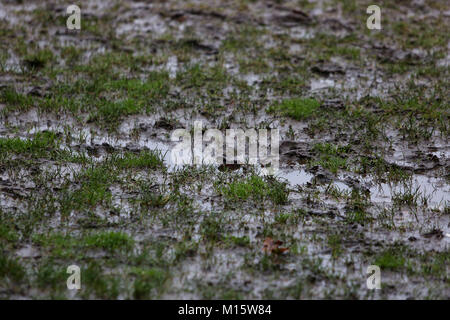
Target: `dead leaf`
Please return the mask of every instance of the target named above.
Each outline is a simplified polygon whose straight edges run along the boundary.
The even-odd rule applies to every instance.
[[[274,241],[272,238],[268,237],[267,237],[264,242],[262,251],[266,254],[271,255],[272,253],[277,254],[281,254],[289,250],[289,248],[285,247],[281,247],[279,246],[283,244],[283,242],[279,240]]]

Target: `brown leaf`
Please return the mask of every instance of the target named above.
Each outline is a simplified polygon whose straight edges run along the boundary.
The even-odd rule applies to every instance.
[[[289,248],[279,246],[283,244],[283,242],[279,240],[274,241],[272,238],[268,237],[264,240],[262,252],[263,251],[266,254],[271,255],[272,253],[277,254],[281,254],[289,250]]]

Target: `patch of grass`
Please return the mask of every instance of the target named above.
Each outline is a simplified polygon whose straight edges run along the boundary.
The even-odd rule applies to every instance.
[[[14,228],[14,224],[9,221],[10,220],[6,218],[6,214],[2,213],[1,209],[0,211],[0,241],[3,241],[9,243],[13,243],[17,241],[19,239],[20,235]]]
[[[350,145],[343,146],[331,144],[332,143],[318,143],[313,146],[313,151],[317,152],[321,154],[332,155],[337,156],[345,154],[349,152],[351,148]]]
[[[270,200],[275,204],[281,204],[279,205],[286,204],[288,201],[289,191],[287,188],[287,184],[283,182],[281,182],[275,179],[270,179],[270,177],[267,183],[268,183],[269,189],[267,194]]]
[[[342,199],[347,199],[348,195],[349,197],[350,192],[344,189],[341,189],[337,186],[331,183],[330,183],[326,189],[325,192],[326,194],[331,196],[335,199],[337,200]]]
[[[137,154],[129,152],[125,153],[124,156],[117,159],[114,162],[118,168],[123,169],[140,168],[138,169],[148,168],[152,169],[164,166],[163,165],[163,157],[160,151],[149,151],[145,150]]]
[[[0,138],[0,147],[3,152],[10,152],[18,154],[23,153],[36,153],[44,150],[49,147],[54,147],[57,140],[56,134],[52,132],[40,132],[35,135],[33,139],[7,138]]]
[[[104,232],[96,233],[86,236],[83,240],[84,245],[89,248],[95,248],[99,249],[99,248],[107,250],[111,252],[117,250],[128,250],[133,248],[134,244],[134,240],[128,235],[124,233],[120,232],[114,232]]]
[[[337,173],[339,169],[346,169],[347,167],[347,160],[339,157],[331,156],[327,156],[329,157],[323,157],[318,161],[314,163],[320,165],[324,168],[329,169],[332,173],[336,174]]]
[[[99,298],[106,299],[117,299],[119,292],[119,282],[117,276],[111,275],[105,275],[99,263],[95,262],[91,262],[82,269],[82,289],[81,293],[83,298],[86,299],[93,294]]]
[[[440,26],[445,26],[445,22],[440,18],[433,20],[425,19],[420,22],[411,25],[407,20],[395,21],[391,27],[399,42],[406,48],[417,48],[417,46],[423,47],[425,49],[445,47],[446,43],[446,29]]]
[[[380,270],[387,269],[394,270],[403,268],[405,266],[406,260],[402,253],[402,251],[392,249],[388,249],[378,255],[373,264],[378,266],[382,269]]]
[[[350,223],[357,223],[361,225],[363,225],[367,222],[368,222],[370,216],[368,215],[366,211],[362,210],[350,210],[352,211],[347,211],[346,214],[347,222]]]
[[[228,81],[229,77],[225,69],[218,65],[210,68],[197,64],[193,65],[189,65],[186,69],[181,71],[177,73],[176,82],[180,85],[185,88],[193,88],[200,91],[203,87],[210,94],[220,93],[221,91],[226,85]]]
[[[168,271],[157,268],[144,269],[140,268],[133,268],[132,273],[136,274],[136,278],[133,284],[133,299],[148,299],[156,297],[162,293],[165,284],[169,277]]]
[[[366,210],[369,204],[368,195],[357,189],[353,189],[348,200],[347,199],[346,213],[347,223],[357,223],[361,225],[364,225],[371,222],[373,219],[372,217]]]
[[[306,90],[307,86],[307,81],[305,77],[293,76],[282,77],[281,80],[279,75],[276,76],[268,77],[263,79],[263,86],[274,90],[278,92],[283,94],[288,93],[295,95],[302,94]]]
[[[220,49],[221,53],[229,52],[246,51],[250,47],[257,49],[259,49],[263,46],[256,40],[264,34],[265,30],[262,28],[255,27],[254,25],[242,24],[237,27],[235,32],[230,32],[227,37],[227,38],[222,41]]]
[[[436,277],[440,277],[444,278],[447,283],[450,283],[450,279],[448,275],[448,264],[450,260],[450,252],[426,252],[421,255],[420,260],[421,260],[420,265],[420,269],[418,270],[418,274],[431,275]]]
[[[394,124],[402,134],[404,138],[416,143],[421,140],[429,140],[434,132],[439,130],[442,136],[445,136],[448,132],[449,102],[447,98],[440,97],[446,97],[445,86],[437,85],[431,88],[426,88],[416,85],[414,81],[407,82],[407,87],[403,89],[398,89],[393,99],[378,100],[377,104],[383,111],[390,122]]]
[[[225,238],[225,242],[238,247],[248,247],[250,244],[250,238],[247,236],[238,237],[234,236],[228,236]]]
[[[88,121],[99,123],[102,127],[110,127],[117,124],[122,117],[139,113],[146,108],[143,102],[130,98],[124,100],[118,101],[101,101],[97,111],[93,112],[90,116]]]
[[[204,219],[201,224],[200,227],[201,232],[205,240],[214,241],[218,241],[222,239],[223,227],[223,222],[218,214],[212,213],[212,214]]]
[[[39,266],[36,277],[36,282],[39,288],[44,289],[50,289],[53,291],[57,290],[61,291],[67,288],[66,283],[69,274],[66,273],[66,267],[59,265],[53,260],[49,260]]]
[[[242,58],[238,59],[240,72],[244,74],[251,73],[261,74],[262,73],[268,72],[270,69],[269,65],[263,57],[257,56],[255,57],[250,57]]]
[[[331,248],[332,252],[332,256],[334,259],[338,258],[343,251],[342,244],[342,236],[338,234],[329,234],[327,242],[329,247]]]
[[[373,174],[374,178],[378,180],[386,179],[390,182],[405,182],[411,179],[411,172],[399,167],[394,164],[390,164],[386,162],[383,158],[378,155],[369,158],[367,157],[360,157],[358,165],[355,169],[355,173],[365,174],[369,173]]]
[[[104,84],[104,89],[108,91],[113,91],[120,90],[129,97],[134,99],[143,100],[144,98],[151,99],[157,98],[161,99],[166,97],[169,91],[169,76],[167,72],[151,72],[147,77],[146,82],[139,79],[131,79],[123,78],[116,80],[111,80]]]
[[[52,51],[49,49],[41,49],[43,50],[38,50],[25,56],[24,61],[25,65],[31,69],[33,70],[35,69],[39,69],[44,67],[53,60],[54,56]]]
[[[54,232],[55,233],[41,234],[32,234],[32,244],[42,246],[40,247],[47,249],[51,252],[51,256],[61,258],[71,258],[75,256],[75,249],[81,247],[81,242],[77,239],[67,234],[60,233]]]
[[[16,282],[21,281],[25,278],[26,272],[23,266],[16,259],[8,257],[3,250],[0,250],[0,278],[3,282],[3,279],[7,278],[11,280]]]
[[[243,295],[239,290],[233,289],[229,289],[227,290],[223,290],[225,291],[221,293],[220,298],[222,300],[241,300],[243,299]]]
[[[419,186],[414,186],[414,185],[411,178],[409,181],[405,181],[402,183],[403,187],[400,191],[393,190],[392,199],[393,203],[399,206],[403,205],[407,205],[411,207],[415,207],[418,205],[418,201],[422,193]]]
[[[110,252],[133,249],[134,244],[134,240],[126,234],[121,232],[105,231],[100,231],[102,232],[93,233],[80,237],[74,237],[68,234],[59,233],[39,234],[34,234],[32,237],[33,244],[41,246],[41,247],[49,250],[51,256],[59,258],[71,258],[83,256],[85,249],[103,249]]]
[[[360,49],[356,47],[346,46],[338,46],[334,51],[337,55],[342,56],[351,60],[358,60],[360,57]]]
[[[283,115],[290,117],[296,120],[302,120],[307,119],[314,115],[320,105],[320,104],[317,100],[310,98],[295,98],[283,100],[280,104],[272,106],[268,110],[268,112],[272,112],[277,111],[281,112]]]
[[[197,253],[198,249],[198,244],[197,242],[193,242],[183,241],[185,242],[180,242],[175,245],[175,249],[174,256],[175,254],[174,262],[178,262],[182,261],[188,257],[194,256]]]
[[[222,189],[223,194],[229,199],[246,200],[251,197],[260,199],[264,196],[265,192],[264,192],[267,186],[263,179],[257,176],[252,176],[244,180],[231,182],[230,184]]]
[[[309,165],[320,165],[324,168],[329,169],[333,173],[337,173],[339,169],[347,169],[348,165],[345,156],[350,150],[350,146],[341,146],[333,145],[329,143],[318,143],[313,146],[313,151],[319,154],[319,160],[312,161]]]
[[[66,46],[61,49],[61,57],[66,59],[66,60],[70,65],[74,64],[79,60],[82,55],[82,51],[81,49],[74,46]]]
[[[11,138],[0,138],[0,151],[4,154],[19,154],[24,155],[32,159],[43,157],[49,157],[55,159],[61,159],[68,160],[71,156],[71,152],[60,148],[61,139],[56,132],[44,131],[46,132],[37,132],[31,139]]]
[[[60,200],[61,207],[61,211],[64,215],[68,214],[72,210],[80,210],[80,209],[92,207],[104,201],[108,201],[111,197],[111,193],[108,188],[117,178],[116,174],[111,166],[106,164],[96,166],[92,165],[85,170],[75,175],[75,179],[81,183],[80,188],[71,191],[72,182],[68,181],[66,185],[63,186],[62,196]]]
[[[248,43],[246,39],[235,35],[231,35],[222,41],[221,45],[220,50],[224,52],[235,52],[242,49],[246,47]]]
[[[292,214],[288,213],[281,213],[275,216],[275,222],[279,224],[285,224],[292,218]]]
[[[275,204],[283,204],[287,202],[289,192],[286,187],[286,184],[273,179],[274,180],[264,180],[261,176],[253,175],[244,179],[238,179],[226,185],[219,186],[219,190],[227,199],[237,201],[244,201],[250,199],[257,201],[259,200],[270,199]]]
[[[308,48],[308,55],[311,60],[322,60],[329,61],[332,57],[339,56],[352,60],[357,60],[360,56],[360,49],[354,45],[359,42],[358,37],[355,33],[351,33],[343,37],[339,37],[331,34],[327,34],[322,32],[323,33],[318,33],[313,37],[309,39],[303,39],[302,41]]]
[[[163,194],[158,191],[153,191],[151,190],[151,186],[147,185],[142,185],[140,191],[140,196],[138,201],[139,201],[142,207],[146,209],[151,208],[162,208],[172,199],[170,195]]]
[[[1,91],[0,101],[8,107],[7,110],[2,110],[2,113],[6,113],[8,111],[23,111],[28,109],[33,106],[33,99],[29,96],[24,94],[18,93],[13,87],[8,87]]]
[[[213,286],[197,280],[196,287],[202,299],[211,300],[211,299],[230,300],[240,300],[244,298],[241,292],[233,288],[230,288],[230,284],[223,280]],[[225,277],[229,277],[228,273]]]
[[[136,68],[136,63],[139,61],[131,55],[127,53],[114,51],[109,51],[104,53],[95,55],[91,58],[87,64],[82,64],[76,65],[73,69],[74,72],[82,72],[92,78],[96,79],[108,80],[117,77],[117,69],[125,68],[129,68],[134,71]],[[103,84],[108,82],[106,80]]]

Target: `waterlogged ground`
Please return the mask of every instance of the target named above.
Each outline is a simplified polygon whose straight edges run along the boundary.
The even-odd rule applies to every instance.
[[[376,1],[382,11],[382,30],[366,29],[366,8],[374,1],[151,1],[79,1],[82,15],[81,31],[66,30],[66,2],[1,0],[0,13],[0,299],[33,298],[160,299],[168,298],[273,299],[351,298],[449,299],[450,218],[449,155],[449,41],[450,9],[448,1]],[[175,128],[192,129],[194,120],[202,120],[204,128],[280,129],[280,169],[276,177],[263,177],[251,166],[194,167],[176,168],[169,162],[170,135]],[[68,291],[66,268],[73,263],[81,268],[81,291]],[[368,290],[366,284],[368,265],[380,266],[382,290]]]

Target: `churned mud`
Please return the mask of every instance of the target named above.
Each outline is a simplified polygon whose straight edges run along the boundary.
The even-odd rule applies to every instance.
[[[448,1],[378,1],[382,11],[382,30],[366,29],[368,1],[250,1],[81,1],[81,30],[67,30],[65,1],[0,1],[0,298],[105,299],[302,299],[332,298],[359,299],[450,299],[449,261],[450,251],[449,37],[450,11]],[[200,166],[175,166],[171,161],[171,133],[178,128],[193,129],[194,120],[201,120],[204,128],[278,129],[280,133],[280,167],[275,176],[262,176],[260,168],[247,165]],[[370,264],[380,266],[382,289],[369,291],[366,284]],[[67,266],[81,267],[81,290],[67,290]]]

